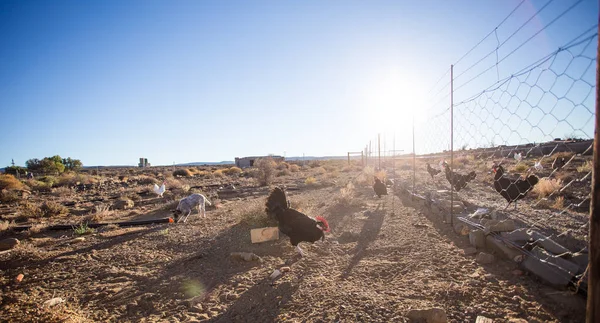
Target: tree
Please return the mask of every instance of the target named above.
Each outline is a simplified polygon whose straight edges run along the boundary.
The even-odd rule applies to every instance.
[[[65,167],[66,170],[71,171],[75,171],[79,170],[82,166],[82,162],[81,161],[77,159],[73,159],[69,157],[65,159],[62,159],[62,162]]]

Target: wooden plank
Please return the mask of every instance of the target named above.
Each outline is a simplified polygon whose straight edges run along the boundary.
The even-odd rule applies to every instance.
[[[269,241],[278,240],[279,238],[279,231],[278,227],[264,227],[266,228],[252,229],[251,232],[251,239],[252,243],[257,243]]]

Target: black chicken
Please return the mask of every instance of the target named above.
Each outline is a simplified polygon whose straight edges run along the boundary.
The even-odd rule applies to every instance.
[[[467,183],[476,178],[476,172],[472,171],[466,175],[457,173],[451,170],[449,165],[444,161],[443,165],[445,169],[445,174],[448,181],[453,189],[457,192],[461,190],[462,188],[466,187]]]
[[[514,200],[515,204],[515,210],[517,207],[517,200],[524,198],[531,189],[539,182],[539,178],[534,175],[527,176],[526,179],[518,179],[514,181],[504,176],[504,169],[502,165],[493,166],[493,172],[495,173],[494,180],[494,188],[499,193],[509,202],[505,208],[506,209]]]
[[[278,222],[279,231],[288,236],[292,245],[295,246],[301,257],[305,255],[299,246],[299,242],[309,242],[313,243],[320,239],[324,240],[325,236],[324,233],[330,231],[328,223],[323,217],[318,216],[314,219],[300,212],[289,207],[289,204],[284,191],[280,188],[276,187],[271,192],[266,201],[266,213],[270,216],[275,218]]]
[[[553,162],[552,164],[552,168],[555,170],[560,170],[563,166],[564,168],[565,162],[566,164],[564,156],[560,158],[556,157]]]
[[[387,188],[386,186],[379,178],[375,177],[374,178],[375,184],[374,182],[373,188],[378,198],[381,198],[382,195],[387,195]]]
[[[433,179],[435,175],[439,174],[442,171],[438,169],[436,169],[431,167],[429,163],[426,164],[427,168],[427,171],[430,175],[432,179]]]

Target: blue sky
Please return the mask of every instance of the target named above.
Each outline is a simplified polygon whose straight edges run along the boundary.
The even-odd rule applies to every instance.
[[[0,2],[0,141],[0,166],[8,165],[13,157],[20,166],[28,159],[57,154],[81,159],[85,165],[134,165],[141,156],[156,165],[201,161],[233,160],[236,156],[268,154],[305,155],[340,155],[361,149],[379,132],[386,134],[389,146],[395,133],[396,149],[411,150],[411,121],[413,112],[426,110],[433,95],[427,93],[447,69],[494,28],[521,1],[437,1],[177,1],[6,1]],[[585,0],[521,50],[502,63],[502,78],[551,52],[597,22],[598,2]],[[556,0],[500,49],[508,52],[576,1]],[[497,32],[501,40],[507,37],[548,1],[527,1]],[[497,43],[491,37],[456,66],[457,72],[471,65]],[[458,98],[470,96],[495,82],[495,73],[458,92]],[[472,69],[473,74],[487,66],[487,61]],[[418,131],[428,131],[432,124],[419,126]],[[470,79],[467,72],[457,82]]]

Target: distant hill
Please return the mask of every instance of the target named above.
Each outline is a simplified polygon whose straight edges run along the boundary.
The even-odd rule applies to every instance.
[[[236,163],[233,161],[221,161],[219,162],[193,162],[189,163],[177,164],[174,166],[193,166],[212,165],[232,165]]]

